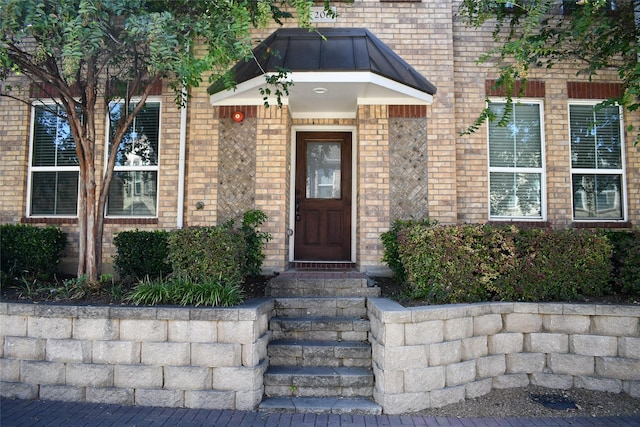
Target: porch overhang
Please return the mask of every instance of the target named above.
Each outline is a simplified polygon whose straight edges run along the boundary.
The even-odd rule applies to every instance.
[[[288,70],[286,80],[293,83],[288,94],[282,96],[281,102],[288,107],[293,118],[355,118],[358,105],[427,105],[432,103],[436,88],[424,77],[366,29],[348,28],[323,28],[313,32],[303,29],[279,29],[253,50],[254,59],[238,63],[231,71],[237,87],[226,90],[222,81],[218,81],[209,87],[210,101],[213,106],[244,105],[262,105],[265,101],[260,90],[267,87],[266,76],[277,75],[279,69]],[[277,104],[276,96],[270,96],[266,101],[271,105]]]

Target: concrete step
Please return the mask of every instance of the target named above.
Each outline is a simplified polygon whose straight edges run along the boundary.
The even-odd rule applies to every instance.
[[[266,291],[267,295],[274,297],[294,297],[298,296],[307,297],[339,297],[343,296],[352,297],[377,297],[380,293],[380,289],[372,285],[366,275],[356,272],[283,272],[268,283]]]
[[[371,353],[371,344],[364,342],[344,341],[340,342],[330,341],[310,341],[282,339],[270,342],[268,346],[269,365],[274,366],[317,366],[340,367],[356,367],[371,368],[372,364]]]
[[[370,399],[358,398],[310,398],[292,397],[275,397],[263,399],[259,406],[259,411],[274,412],[297,413],[341,414],[360,415],[382,415],[382,407]]]
[[[374,377],[371,369],[352,367],[310,367],[288,366],[270,366],[264,374],[264,383],[265,395],[269,397],[364,397],[369,398],[373,396]]]
[[[366,298],[360,297],[276,297],[275,304],[276,316],[300,317],[303,316],[335,316],[342,317],[346,316],[363,317],[367,317]]]
[[[370,324],[368,320],[356,317],[307,316],[309,317],[273,317],[270,321],[269,328],[272,333],[272,339],[276,340],[281,339],[314,340],[323,341],[367,341],[370,328]]]

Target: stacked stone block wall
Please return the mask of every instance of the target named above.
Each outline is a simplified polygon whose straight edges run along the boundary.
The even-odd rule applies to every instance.
[[[483,395],[494,389],[519,387],[534,385],[558,389],[579,388],[625,394],[640,398],[640,307],[630,306],[548,303],[494,303],[406,308],[390,300],[375,298],[368,301],[375,382],[374,397],[387,414],[409,413],[432,407],[438,407]]]
[[[247,410],[255,409],[263,396],[263,374],[267,366],[266,348],[269,340],[268,324],[274,309],[271,301],[230,308],[156,308],[60,306],[0,303],[0,345],[0,394],[6,397],[66,401],[83,401],[109,404]]]

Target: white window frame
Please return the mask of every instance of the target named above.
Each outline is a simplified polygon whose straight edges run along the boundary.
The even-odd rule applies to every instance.
[[[80,192],[80,166],[33,166],[34,145],[35,131],[36,108],[62,108],[59,103],[52,99],[43,99],[31,103],[31,112],[29,136],[29,148],[27,178],[27,185],[26,216],[36,218],[78,218],[78,207]],[[78,193],[76,201],[76,215],[41,214],[32,214],[32,208],[33,172],[70,172],[75,171],[78,175]]]
[[[518,98],[512,100],[514,107],[520,104],[534,104],[538,105],[540,117],[541,168],[507,167],[492,167],[490,160],[490,126],[486,125],[487,139],[487,210],[489,221],[504,221],[543,222],[547,220],[547,200],[546,177],[546,150],[544,108],[544,100],[537,98]],[[541,215],[538,217],[526,216],[495,216],[491,214],[491,172],[518,173],[540,173],[540,205]],[[502,97],[489,98],[490,103],[507,103],[507,99]]]
[[[571,209],[573,222],[584,222],[588,223],[599,222],[626,222],[628,217],[627,175],[626,170],[626,149],[625,136],[624,113],[622,108],[618,106],[620,121],[619,119],[621,152],[621,163],[622,167],[619,169],[603,169],[581,168],[574,168],[572,164],[571,157],[573,153],[572,146],[571,135],[570,106],[575,105],[590,106],[594,107],[605,100],[569,100],[567,106],[567,115],[569,123],[567,127],[570,155],[569,159],[570,175]],[[575,215],[575,210],[573,184],[573,174],[612,175],[621,175],[621,189],[620,202],[623,203],[622,210],[622,219],[600,218],[577,218]]]
[[[159,104],[158,125],[158,140],[157,165],[135,166],[120,166],[116,165],[114,168],[114,173],[119,172],[137,172],[156,171],[156,198],[155,215],[108,215],[108,207],[109,199],[105,207],[105,218],[158,218],[160,202],[160,172],[161,158],[160,153],[162,141],[162,100],[161,96],[148,96],[144,104],[150,103]],[[116,104],[122,104],[123,100],[115,101],[109,103],[106,116],[105,135],[106,145],[109,145],[110,131],[110,119],[111,105]],[[105,159],[104,164],[106,169],[109,153],[107,148],[105,151]],[[140,103],[140,98],[135,97],[130,100],[131,104]]]

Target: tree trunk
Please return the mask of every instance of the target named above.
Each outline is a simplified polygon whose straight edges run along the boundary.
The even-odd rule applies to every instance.
[[[102,235],[99,229],[102,223],[97,219],[100,211],[97,206],[96,189],[93,161],[88,163],[86,168],[81,173],[81,199],[79,205],[78,222],[79,220],[79,246],[78,277],[84,276],[89,283],[97,283],[100,272],[101,263],[99,257],[101,241],[98,237]]]

